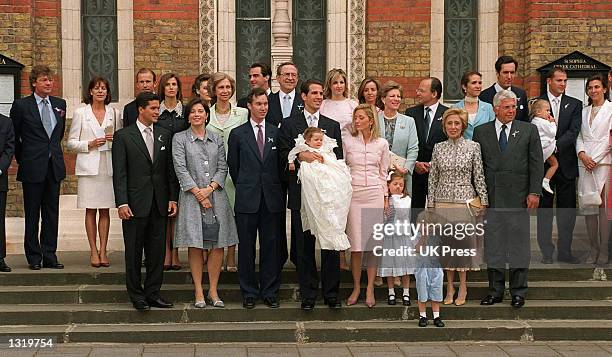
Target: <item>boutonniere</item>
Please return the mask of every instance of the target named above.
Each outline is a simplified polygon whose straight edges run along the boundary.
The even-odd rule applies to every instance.
[[[160,151],[164,151],[165,150],[165,146],[162,146],[160,149]]]
[[[400,127],[400,129],[405,129],[406,126],[403,124],[401,124]]]
[[[303,112],[303,107],[305,107],[301,104],[298,104],[297,106],[299,111],[302,112]]]
[[[268,140],[269,143],[273,143],[274,141],[275,140],[271,137],[269,137]]]
[[[60,116],[60,117],[64,117],[66,112],[63,110],[57,107],[53,108],[56,110],[54,111],[57,111]]]
[[[564,107],[566,110],[568,108],[569,104],[568,102]]]
[[[159,142],[163,142],[162,135],[159,135],[158,140]]]
[[[515,130],[511,135],[515,138],[516,138],[516,136],[519,132],[519,130]]]

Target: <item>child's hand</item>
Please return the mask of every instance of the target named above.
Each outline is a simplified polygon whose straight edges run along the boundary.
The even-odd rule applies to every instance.
[[[295,164],[292,162],[293,163],[289,163],[289,168],[288,166],[289,171],[295,171]]]

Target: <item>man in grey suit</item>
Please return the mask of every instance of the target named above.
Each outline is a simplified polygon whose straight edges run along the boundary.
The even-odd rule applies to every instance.
[[[485,230],[485,256],[488,267],[489,294],[481,301],[481,305],[492,305],[502,301],[504,293],[506,263],[509,263],[509,280],[512,299],[511,306],[518,308],[524,305],[527,288],[527,279],[530,256],[529,209],[538,208],[541,191],[541,183],[543,176],[543,156],[538,131],[535,125],[516,120],[517,97],[512,91],[502,90],[495,95],[493,100],[496,120],[477,127],[474,132],[473,140],[480,144],[490,205]]]

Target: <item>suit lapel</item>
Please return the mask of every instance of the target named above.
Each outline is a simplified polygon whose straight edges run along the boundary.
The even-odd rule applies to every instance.
[[[152,161],[145,143],[141,133],[137,125],[135,124],[136,125],[131,125],[125,130],[131,130],[131,133],[133,140],[138,148],[140,149],[143,155],[147,158],[150,163],[152,163]]]
[[[427,139],[427,143],[429,143],[432,139],[432,133],[433,133],[440,128],[441,128],[441,122],[440,118],[441,118],[443,113],[442,111],[441,104],[438,104],[436,111],[432,120],[432,123],[430,127]]]
[[[154,158],[153,162],[154,166],[157,164],[159,156],[160,156],[161,148],[165,141],[163,137],[163,134],[159,134],[159,132],[155,129],[155,125],[153,129],[154,153]],[[166,149],[165,146],[164,149]]]
[[[40,114],[36,100],[33,94],[31,96],[27,97],[30,102],[29,106],[32,116],[36,119],[36,125],[45,132],[46,136],[46,132],[42,123],[41,115]]]
[[[53,97],[50,96],[49,98],[49,102],[50,102],[52,108],[51,109],[55,116],[56,120],[56,124],[53,130],[54,133],[58,128],[62,122],[63,119],[60,114],[55,108],[58,108],[57,104],[58,104]],[[60,126],[63,127],[63,126],[64,125]]]
[[[523,134],[519,128],[519,125],[517,125],[517,119],[513,120],[512,125],[509,132],[508,133],[508,143],[506,149],[504,153],[511,152],[516,143],[520,138],[520,135]]]
[[[262,162],[262,161],[257,144],[254,130],[249,121],[247,127],[246,125],[244,134],[246,137],[247,142],[260,162]]]
[[[263,161],[265,162],[269,155],[272,147],[276,146],[276,142],[274,140],[274,132],[275,127],[271,125],[266,124],[265,129],[265,135],[264,150]]]
[[[296,114],[302,113],[304,108],[302,100],[298,91],[296,87],[295,96],[293,102],[293,103],[290,116]]]

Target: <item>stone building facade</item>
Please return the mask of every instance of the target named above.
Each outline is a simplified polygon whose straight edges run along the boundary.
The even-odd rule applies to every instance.
[[[448,0],[299,0],[300,6],[320,6],[326,41],[318,47],[325,55],[324,69],[340,67],[348,71],[352,94],[364,75],[374,76],[382,82],[394,79],[404,87],[404,107],[414,104],[415,90],[422,78],[432,75],[442,79],[457,80],[453,72],[466,65],[483,73],[483,85],[488,86],[495,81],[494,61],[501,54],[513,55],[519,62],[517,85],[524,86],[531,97],[540,94],[540,77],[536,69],[576,50],[610,65],[612,50],[612,2],[604,0]],[[0,0],[0,53],[25,65],[21,82],[22,95],[29,95],[28,74],[34,64],[47,64],[57,73],[55,93],[68,101],[68,116],[80,104],[85,58],[83,22],[84,6],[112,7],[116,29],[112,46],[116,49],[117,106],[121,106],[132,99],[134,92],[134,72],[141,67],[150,67],[158,73],[173,71],[180,77],[186,95],[197,73],[220,71],[236,76],[240,60],[237,56],[237,43],[243,40],[236,31],[237,21],[245,17],[241,13],[250,3],[240,0]],[[290,59],[300,45],[293,38],[302,25],[295,21],[298,0],[249,1],[261,5],[267,15],[239,22],[258,21],[269,29],[270,59],[273,68],[279,63]],[[21,189],[14,179],[15,167],[11,171],[11,189],[8,200],[7,215],[21,215]],[[69,177],[63,187],[63,193],[76,193],[73,154],[66,154]],[[473,37],[471,42],[457,37],[457,28],[462,28]]]

